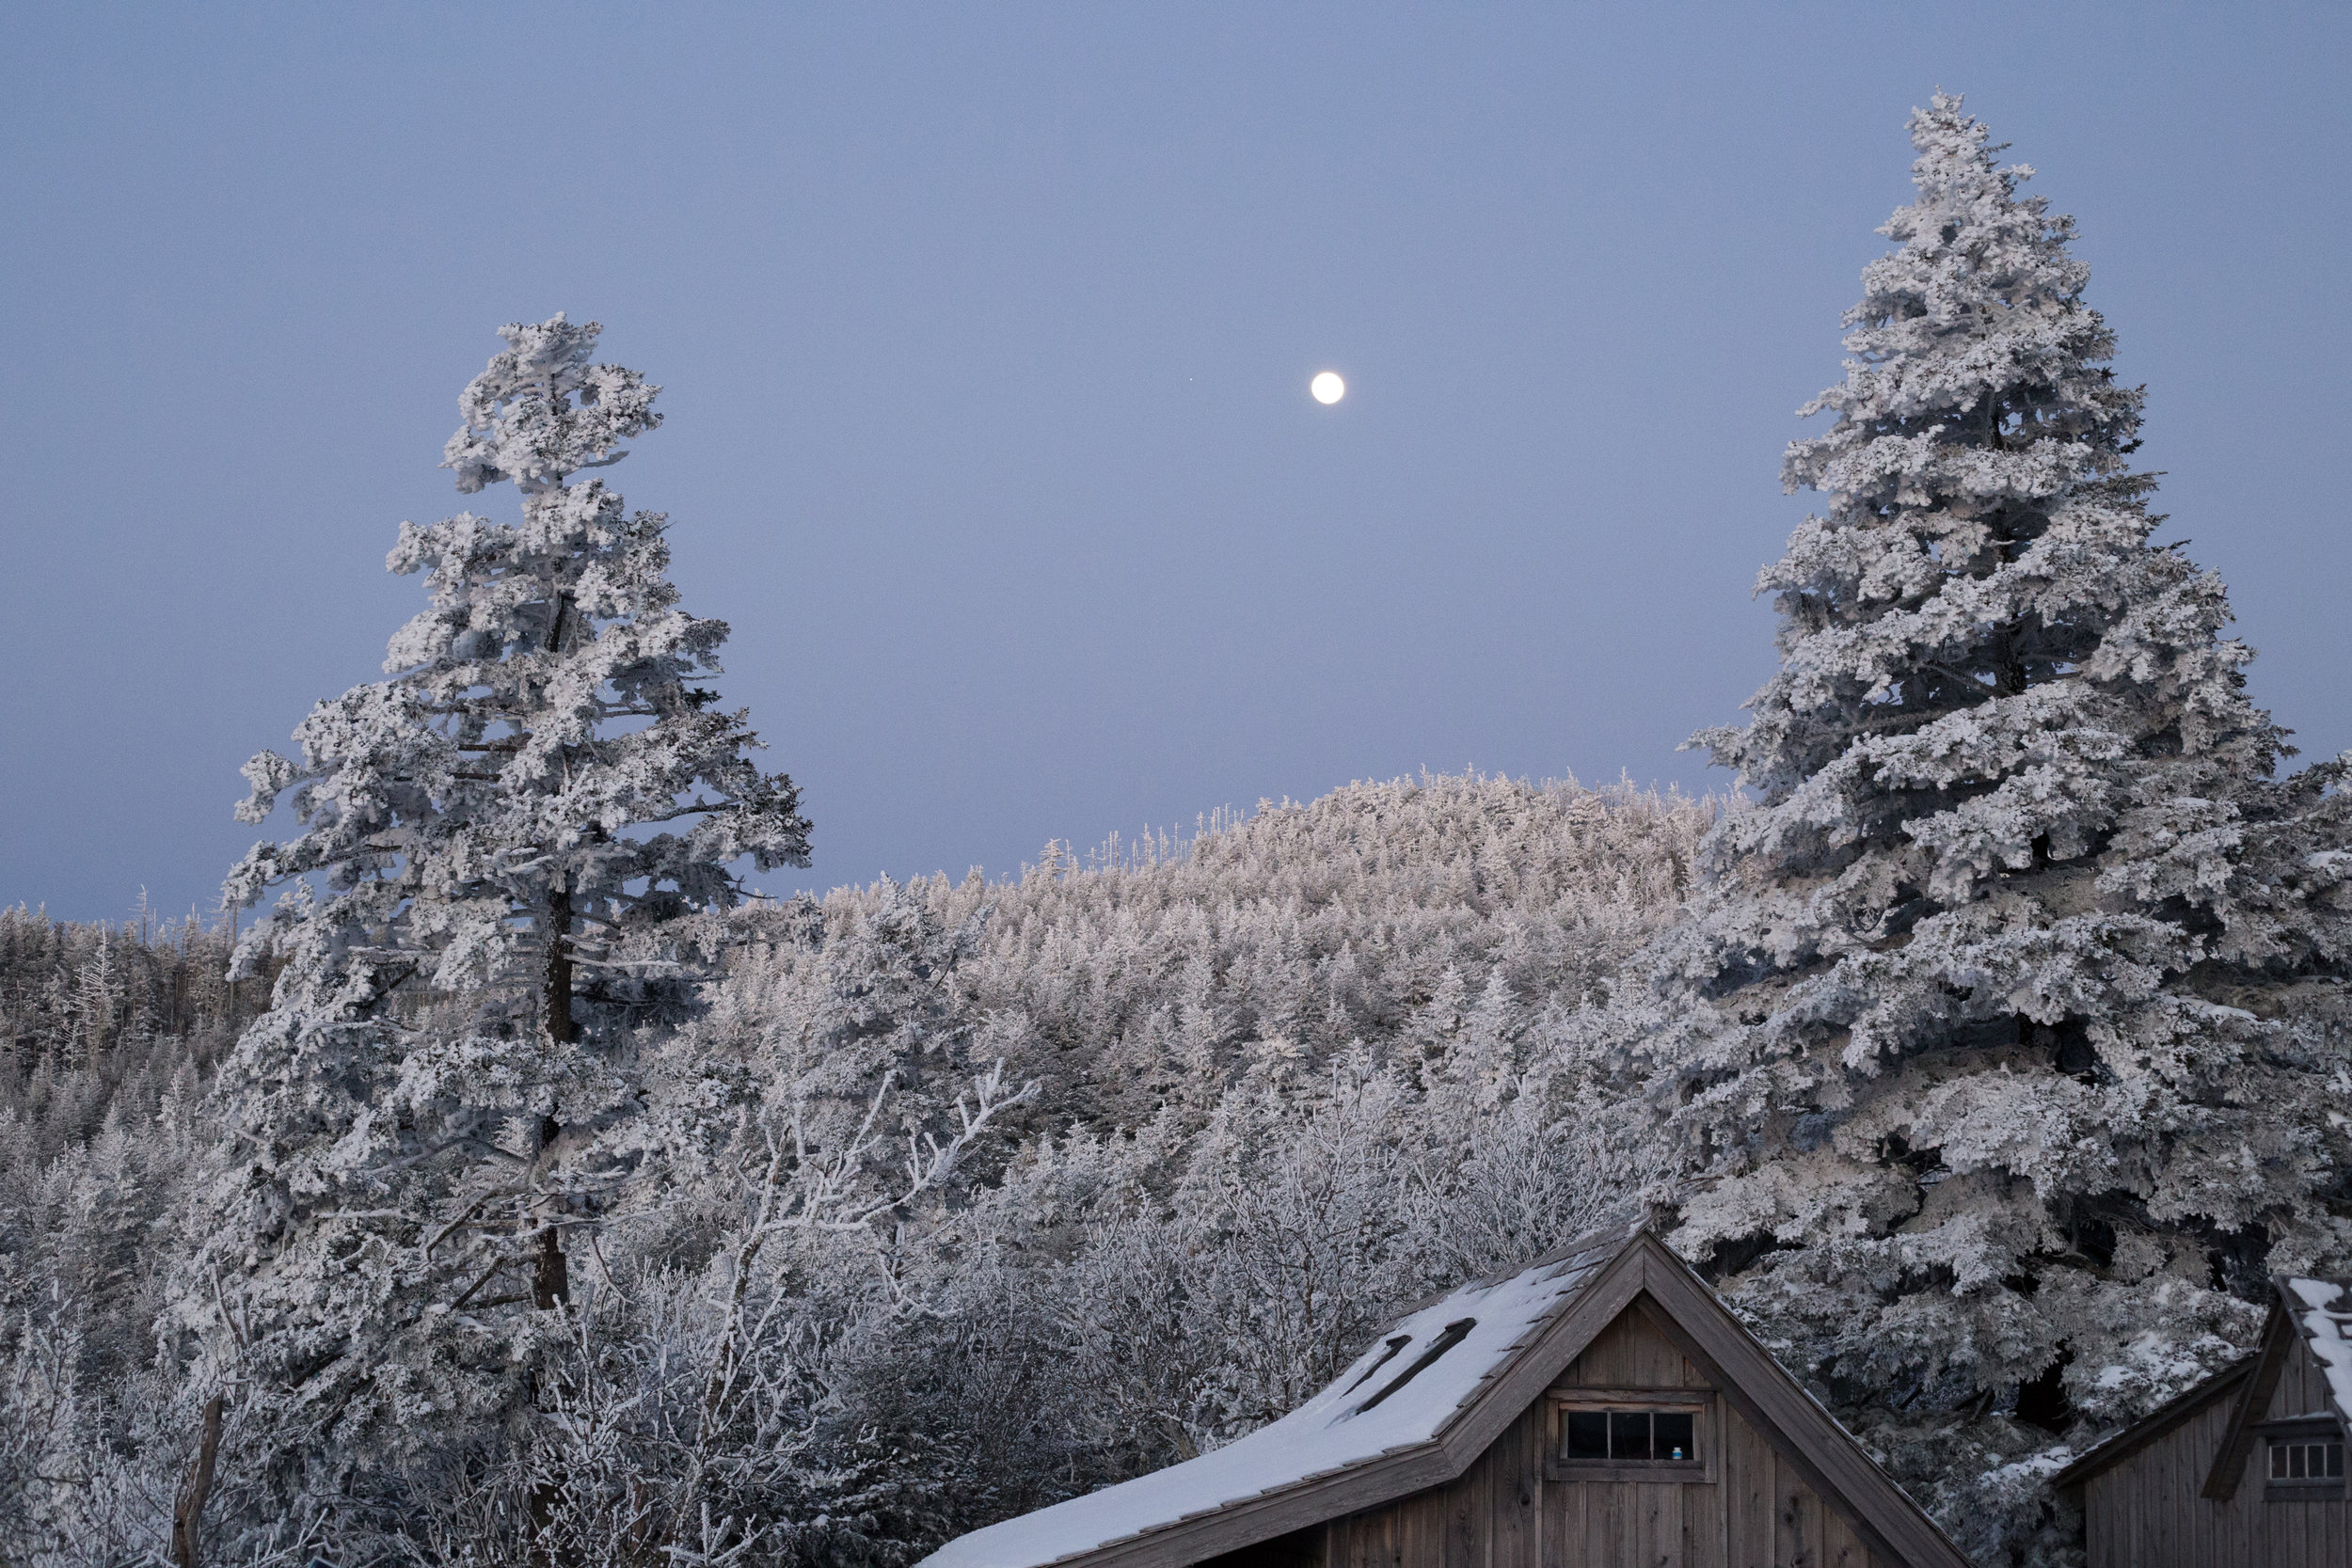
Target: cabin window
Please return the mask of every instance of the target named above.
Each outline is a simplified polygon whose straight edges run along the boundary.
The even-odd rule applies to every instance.
[[[1697,1412],[1688,1409],[1569,1409],[1563,1411],[1562,1457],[1569,1462],[1699,1465],[1703,1461],[1698,1445]]]
[[[2344,1476],[2344,1446],[2340,1437],[2296,1437],[2269,1443],[2269,1478],[2272,1482],[2343,1482]]]

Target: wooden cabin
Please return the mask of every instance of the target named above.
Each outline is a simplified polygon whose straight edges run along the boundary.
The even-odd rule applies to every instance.
[[[1585,1239],[1517,1275],[1458,1289],[1400,1321],[1329,1386],[1289,1416],[1198,1459],[957,1538],[925,1560],[930,1568],[1963,1568],[1965,1560],[1936,1526],[1746,1331],[1696,1275],[1652,1236],[1639,1231]]]
[[[2344,1568],[2352,1562],[2352,1509],[2345,1493],[2346,1413],[2352,1400],[2352,1290],[2335,1280],[2281,1279],[2256,1352],[2090,1450],[2054,1480],[2078,1497],[2083,1507],[2089,1568]]]

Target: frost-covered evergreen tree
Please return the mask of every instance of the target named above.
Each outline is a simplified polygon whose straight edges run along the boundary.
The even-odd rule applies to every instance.
[[[297,729],[298,759],[262,752],[245,769],[254,790],[238,816],[260,823],[288,790],[300,835],[257,845],[229,879],[227,900],[249,906],[274,884],[288,890],[239,947],[240,971],[281,959],[270,1011],[244,1035],[214,1087],[227,1131],[194,1259],[177,1284],[178,1313],[245,1402],[307,1437],[316,1462],[342,1472],[452,1433],[493,1433],[524,1403],[537,1341],[556,1333],[582,1249],[566,1236],[594,1222],[645,1153],[631,1132],[635,1036],[682,1010],[740,887],[733,864],[805,865],[808,832],[789,779],[757,770],[744,714],[721,710],[704,685],[727,627],[678,610],[660,515],[633,511],[588,471],[620,460],[623,442],[655,426],[654,388],[633,371],[590,362],[598,328],[557,317],[501,329],[508,345],[467,388],[445,461],[467,494],[510,480],[522,494],[517,525],[464,514],[427,527],[404,524],[389,568],[424,574],[432,603],[391,640],[384,678],[319,705]]]
[[[2271,783],[2284,734],[2248,701],[2221,582],[2151,537],[2150,477],[2130,467],[2143,395],[2112,377],[2113,334],[2085,301],[2072,223],[2020,189],[2030,169],[1997,166],[1983,126],[1946,95],[1912,119],[1917,197],[1883,230],[1898,247],[1865,270],[1845,378],[1808,406],[1836,423],[1788,450],[1784,482],[1828,497],[1759,582],[1777,595],[1781,670],[1751,702],[1751,723],[1697,736],[1759,797],[1711,835],[1708,887],[1664,954],[1660,1093],[1684,1160],[1676,1244],[1711,1268],[1793,1364],[1862,1420],[1919,1419],[1945,1443],[1914,1474],[1988,1550],[2035,1514],[2034,1467],[1977,1479],[2073,1424],[2136,1414],[2218,1365],[2247,1340],[2265,1267],[2342,1268],[2352,1254],[2340,1102],[2347,1036],[2334,1007],[2347,951],[2338,764]],[[2018,1510],[1961,1506],[1972,1485],[2010,1490]]]

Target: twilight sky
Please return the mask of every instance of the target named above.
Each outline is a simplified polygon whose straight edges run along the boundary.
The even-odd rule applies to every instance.
[[[1837,320],[1907,183],[1906,112],[1940,86],[1963,92],[2081,232],[2124,376],[2152,388],[2146,449],[2175,536],[2229,581],[2263,700],[2315,756],[2352,746],[2352,537],[2341,487],[2352,325],[2341,275],[2352,242],[2352,8],[2050,5],[1965,7],[674,6],[21,7],[0,65],[0,404],[7,429],[0,560],[10,667],[0,702],[0,896],[77,918],[122,917],[144,886],[165,910],[206,906],[253,832],[230,820],[242,759],[285,739],[310,703],[371,677],[421,590],[381,568],[401,519],[516,512],[509,488],[460,501],[437,458],[500,323],[564,311],[606,323],[605,354],[663,384],[667,423],[606,478],[635,505],[667,512],[687,609],[734,625],[725,685],[807,793],[818,863],[771,891],[938,870],[1011,872],[1041,847],[1426,768],[1720,785],[1677,741],[1737,712],[1772,668],[1770,610],[1749,588],[1807,504],[1776,484],[1795,407],[1838,373]],[[1350,384],[1335,409],[1307,395],[1327,367]]]

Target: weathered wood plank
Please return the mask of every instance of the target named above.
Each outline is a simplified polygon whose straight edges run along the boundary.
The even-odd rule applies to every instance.
[[[1778,1465],[1775,1497],[1775,1541],[1774,1560],[1777,1568],[1818,1568],[1820,1504],[1817,1494],[1789,1465]]]
[[[1581,1482],[1546,1481],[1547,1515],[1544,1526],[1547,1563],[1555,1568],[1561,1563],[1581,1563],[1589,1558],[1584,1542],[1585,1523],[1590,1505],[1591,1487]]]
[[[1446,1528],[1442,1559],[1444,1568],[1490,1568],[1486,1550],[1490,1538],[1489,1516],[1492,1509],[1491,1466],[1488,1459],[1482,1458],[1448,1489],[1446,1497]]]
[[[1434,1558],[1437,1547],[1437,1532],[1433,1527],[1437,1513],[1429,1501],[1435,1493],[1402,1500],[1394,1510],[1396,1522],[1392,1544],[1396,1568],[1436,1568]]]
[[[1729,1540],[1728,1568],[1772,1568],[1772,1498],[1776,1484],[1772,1453],[1758,1433],[1736,1411],[1726,1411],[1725,1495]]]
[[[2208,1411],[2185,1425],[2177,1440],[2187,1459],[2182,1483],[2188,1491],[2182,1503],[2197,1520],[2197,1561],[2218,1564],[2230,1555],[2230,1532],[2224,1508],[2204,1496],[2204,1483],[2214,1471],[2214,1461],[2223,1443],[2223,1427],[2228,1424],[2228,1407],[2220,1411]]]
[[[1433,1489],[1422,1499],[1414,1539],[1407,1555],[1409,1568],[1444,1568],[1450,1513],[1446,1489]]]
[[[1821,1528],[1821,1561],[1825,1568],[1864,1568],[1869,1554],[1849,1522],[1836,1510],[1824,1508]]]
[[[1628,1341],[1628,1323],[1622,1312],[1597,1338],[1581,1358],[1587,1386],[1625,1386],[1632,1383],[1631,1356]]]
[[[1681,1562],[1689,1568],[1726,1568],[1726,1506],[1728,1492],[1720,1480],[1722,1472],[1719,1459],[1717,1484],[1683,1487],[1680,1507]]]
[[[1636,1386],[1667,1388],[1680,1386],[1681,1351],[1652,1324],[1647,1315],[1637,1308],[1629,1312],[1628,1336],[1631,1351]]]
[[[1572,1527],[1557,1540],[1562,1559],[1568,1562],[1606,1562],[1607,1534],[1612,1488],[1608,1483],[1581,1482],[1574,1485],[1576,1501],[1566,1517],[1573,1522]]]
[[[1495,1501],[1491,1515],[1493,1537],[1490,1552],[1491,1568],[1545,1568],[1539,1554],[1541,1538],[1538,1514],[1543,1494],[1540,1421],[1540,1402],[1515,1423],[1493,1448]]]
[[[1574,1543],[1578,1538],[1576,1531],[1581,1510],[1583,1487],[1575,1482],[1548,1478],[1544,1481],[1541,1504],[1541,1540],[1553,1545],[1543,1554],[1548,1566],[1555,1563],[1557,1545],[1562,1543]]]
[[[2249,1459],[2244,1465],[2242,1483],[2233,1501],[2246,1533],[2246,1554],[2243,1560],[2249,1563],[2267,1562],[2270,1550],[2268,1510],[2263,1498],[2263,1478],[2257,1473],[2258,1461]]]
[[[1653,1522],[1645,1562],[1657,1568],[1678,1568],[1689,1560],[1683,1549],[1683,1515],[1686,1503],[1696,1490],[1678,1483],[1653,1483],[1642,1489],[1655,1495],[1646,1512]]]

